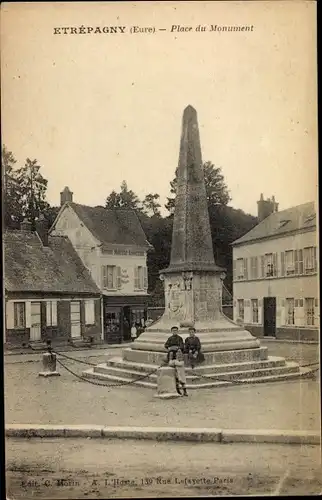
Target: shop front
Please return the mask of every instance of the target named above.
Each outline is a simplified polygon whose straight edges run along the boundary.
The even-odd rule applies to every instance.
[[[126,342],[131,341],[131,327],[134,323],[137,329],[138,335],[144,331],[144,327],[147,316],[147,310],[148,296],[127,296],[123,297],[107,296],[103,296],[103,316],[104,338],[104,342],[111,344]]]

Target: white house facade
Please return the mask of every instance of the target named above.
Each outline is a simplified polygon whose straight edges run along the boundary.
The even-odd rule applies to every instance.
[[[147,317],[148,289],[147,253],[152,247],[147,241],[141,225],[135,211],[122,209],[108,210],[102,207],[90,207],[73,203],[71,192],[66,188],[61,194],[61,209],[51,229],[51,235],[64,235],[68,237],[102,294],[102,340],[111,343],[130,340],[130,326],[134,323],[139,327]]]
[[[267,207],[267,202],[271,203],[271,214],[267,216],[267,209],[262,221],[259,205],[259,224],[246,234],[233,243],[233,288],[234,320],[243,323],[247,329],[257,336],[269,336],[288,339],[319,340],[319,312],[318,257],[316,222],[316,211],[313,203],[308,203],[279,212],[276,209],[275,200],[262,200]]]

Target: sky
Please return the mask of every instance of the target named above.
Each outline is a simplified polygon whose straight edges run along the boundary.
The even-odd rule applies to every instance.
[[[260,192],[266,198],[274,195],[280,210],[316,199],[317,185],[316,37],[315,2],[193,2],[93,3],[2,3],[1,27],[2,141],[22,165],[27,157],[37,159],[48,182],[47,198],[52,205],[59,205],[60,192],[66,185],[74,192],[74,202],[101,206],[110,192],[119,188],[123,179],[140,198],[151,192],[160,194],[162,204],[166,201],[178,161],[182,114],[185,107],[190,104],[197,109],[203,159],[221,167],[232,198],[231,205],[255,216]],[[54,27],[82,27],[126,26],[126,33],[54,34]],[[254,26],[251,32],[211,32],[211,26]],[[156,28],[154,33],[129,33],[132,26]],[[173,25],[193,28],[189,31],[171,31]],[[207,26],[205,32],[195,31],[197,25]]]

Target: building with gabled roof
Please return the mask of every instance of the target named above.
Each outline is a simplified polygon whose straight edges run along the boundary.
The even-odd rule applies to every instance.
[[[101,292],[102,296],[102,320],[103,326],[102,339],[107,342],[112,343],[130,340],[130,332],[131,326],[134,322],[139,329],[147,318],[148,294],[147,252],[153,248],[147,240],[138,217],[135,211],[126,209],[106,209],[100,206],[92,207],[73,202],[73,193],[66,187],[61,193],[61,207],[57,217],[50,230],[51,235],[67,236]]]
[[[299,205],[279,212],[274,198],[265,200],[261,194],[258,204],[258,214],[259,224],[233,243],[233,282],[234,320],[242,322],[253,334],[298,340],[302,339],[317,340],[319,329],[319,310],[317,254],[317,228],[315,203],[311,202]]]
[[[5,268],[4,279],[6,315],[5,343],[9,345],[20,345],[40,342],[46,340],[69,341],[78,341],[86,337],[101,340],[100,291],[87,270],[67,237],[61,236],[49,236],[45,219],[40,219],[37,223],[37,231],[32,231],[30,222],[24,221],[21,230],[5,231],[4,236],[4,260]]]

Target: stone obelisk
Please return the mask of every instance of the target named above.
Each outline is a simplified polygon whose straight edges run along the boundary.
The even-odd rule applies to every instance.
[[[161,272],[160,277],[164,282],[165,304],[165,311],[162,317],[142,334],[134,343],[132,349],[137,350],[164,351],[164,345],[172,326],[178,326],[180,335],[186,336],[189,326],[194,326],[201,341],[204,352],[228,350],[259,347],[259,341],[247,331],[222,314],[222,288],[225,270],[215,264],[210,227],[197,116],[196,110],[189,105],[183,112],[182,129],[178,167],[176,172],[177,186],[173,226],[170,266]]]

